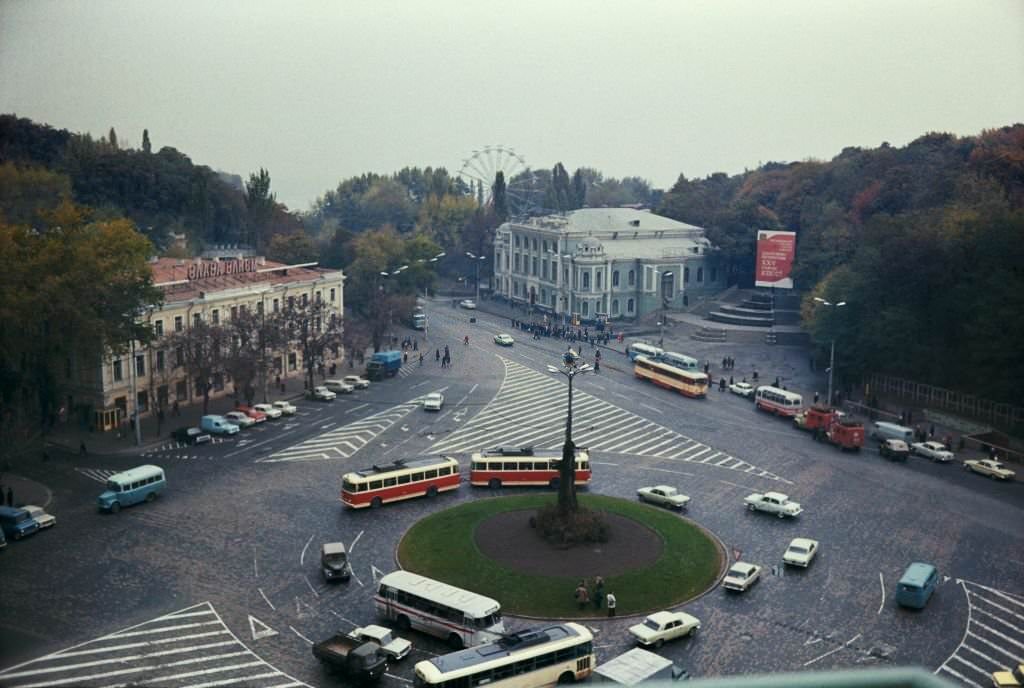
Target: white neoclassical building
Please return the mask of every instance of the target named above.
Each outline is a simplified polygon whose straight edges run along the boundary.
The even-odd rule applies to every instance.
[[[627,208],[593,208],[503,224],[496,231],[494,262],[494,295],[558,316],[577,317],[583,322],[607,319],[634,319],[657,310],[686,308],[692,300],[725,289],[727,277],[716,252],[704,234],[705,229],[643,211]]]

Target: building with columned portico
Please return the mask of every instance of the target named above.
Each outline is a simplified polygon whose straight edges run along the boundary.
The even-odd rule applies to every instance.
[[[726,270],[702,228],[632,208],[587,208],[566,213],[503,223],[496,231],[494,262],[494,295],[559,317],[577,317],[582,321],[633,319],[664,309],[680,310],[726,288]]]

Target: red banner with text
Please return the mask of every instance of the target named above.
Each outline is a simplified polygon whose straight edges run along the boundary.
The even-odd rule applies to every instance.
[[[755,278],[755,286],[762,287],[793,288],[793,281],[791,277],[791,272],[795,256],[796,232],[763,230],[758,232]]]

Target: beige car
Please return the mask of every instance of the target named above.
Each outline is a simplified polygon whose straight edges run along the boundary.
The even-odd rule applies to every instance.
[[[1019,688],[1024,685],[1024,663],[1022,663],[1012,670],[998,671],[992,673],[992,681],[995,688]]]
[[[814,558],[819,548],[819,542],[815,540],[807,538],[795,538],[791,542],[783,557],[783,560],[785,564],[807,568]]]
[[[1005,467],[1005,465],[994,459],[972,459],[963,462],[964,469],[975,472],[993,479],[1008,480],[1012,480],[1015,476],[1015,472]]]

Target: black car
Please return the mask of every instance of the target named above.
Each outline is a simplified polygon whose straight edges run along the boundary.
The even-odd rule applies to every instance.
[[[183,443],[193,445],[205,443],[212,441],[212,436],[204,431],[197,427],[182,427],[172,432],[171,437],[176,440]]]

